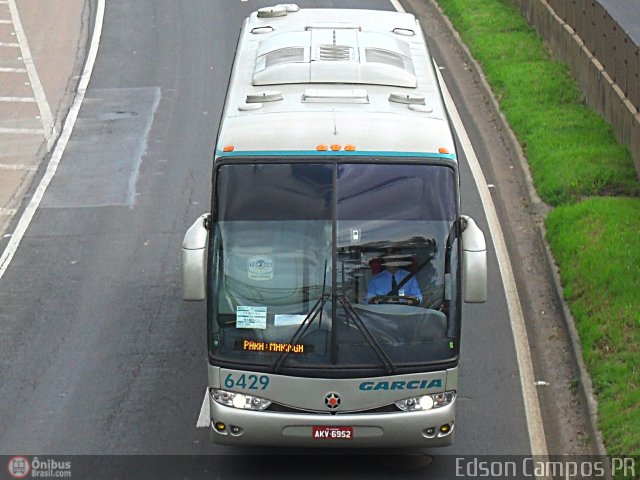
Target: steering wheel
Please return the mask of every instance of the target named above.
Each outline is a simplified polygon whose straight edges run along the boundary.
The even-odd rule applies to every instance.
[[[409,296],[387,295],[380,295],[372,297],[368,300],[368,303],[376,305],[381,304],[397,304],[413,306],[419,306],[420,302],[419,298],[415,296]]]

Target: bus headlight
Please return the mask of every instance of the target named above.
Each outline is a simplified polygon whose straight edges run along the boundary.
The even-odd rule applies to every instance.
[[[416,397],[412,397],[395,402],[395,405],[400,409],[404,411],[423,411],[442,407],[448,405],[454,401],[456,395],[456,391],[449,391],[440,393]]]
[[[211,389],[210,394],[214,401],[222,405],[241,409],[245,409],[261,411],[264,410],[271,405],[271,401],[254,396],[240,393],[229,392],[224,390]]]

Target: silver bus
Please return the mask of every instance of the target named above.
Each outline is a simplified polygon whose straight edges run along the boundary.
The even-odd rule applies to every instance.
[[[374,447],[428,447],[452,444],[454,434],[463,302],[486,301],[486,248],[484,236],[473,220],[460,213],[458,164],[453,136],[432,60],[419,24],[412,15],[382,11],[338,9],[302,9],[290,3],[254,11],[242,27],[217,140],[213,166],[211,211],[198,219],[187,232],[183,244],[183,299],[207,301],[208,387],[203,410],[213,443],[235,445]]]

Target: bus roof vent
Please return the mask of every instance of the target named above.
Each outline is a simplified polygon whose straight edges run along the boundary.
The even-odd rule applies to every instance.
[[[288,13],[294,13],[299,11],[300,9],[300,7],[296,4],[290,3],[288,4],[283,4],[279,5],[282,6],[286,9]]]
[[[302,99],[303,103],[338,103],[361,104],[365,104],[369,103],[369,97],[365,89],[306,89],[303,94]]]
[[[254,27],[251,31],[252,34],[259,34],[272,33],[274,30],[274,28],[270,26],[264,26],[262,27]]]
[[[429,105],[417,104],[408,104],[408,109],[416,112],[425,113],[433,113],[433,109],[434,108]]]
[[[270,52],[265,55],[265,68],[269,68],[278,65],[288,63],[300,62],[304,61],[305,49],[302,47],[287,47],[279,49]]]
[[[263,91],[261,92],[256,92],[247,94],[245,102],[248,104],[254,103],[258,103],[271,102],[283,100],[282,92],[278,91]]]
[[[348,29],[361,31],[361,26],[357,24],[348,22],[315,22],[313,23],[309,23],[305,28],[306,31],[317,29],[342,30]]]
[[[268,18],[286,16],[288,12],[285,6],[281,5],[276,5],[276,6],[260,8],[257,13],[258,18]]]
[[[254,111],[263,108],[263,103],[243,103],[238,106],[238,110],[241,111]]]
[[[280,4],[275,6],[260,8],[258,11],[257,16],[260,18],[268,18],[285,16],[289,13],[294,13],[300,10],[299,6],[295,4]]]
[[[322,61],[350,61],[354,60],[354,53],[355,49],[352,47],[344,45],[320,45],[318,50],[318,54],[316,59]]]
[[[413,65],[410,58],[405,57],[398,53],[378,48],[366,48],[365,51],[366,61],[372,63],[379,63],[407,71],[413,74]]]
[[[409,45],[406,41],[391,33],[362,32],[357,28],[321,28],[315,27],[304,31],[276,33],[259,43],[252,85],[271,85],[301,83],[333,83],[387,85],[412,88],[418,86]]]
[[[415,36],[415,31],[411,29],[398,27],[393,29],[393,33],[404,36]]]
[[[412,105],[410,104],[421,105],[425,105],[425,96],[419,94],[394,92],[389,95],[389,102]]]

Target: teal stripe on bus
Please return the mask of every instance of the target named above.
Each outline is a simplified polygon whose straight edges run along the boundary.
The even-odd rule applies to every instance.
[[[453,160],[457,159],[456,154],[429,153],[423,152],[397,152],[359,151],[318,151],[314,150],[310,151],[297,151],[293,150],[279,151],[240,151],[224,152],[217,149],[216,157],[240,157],[275,156],[327,156],[331,155],[352,156],[370,156],[393,157],[415,157],[438,158]]]

